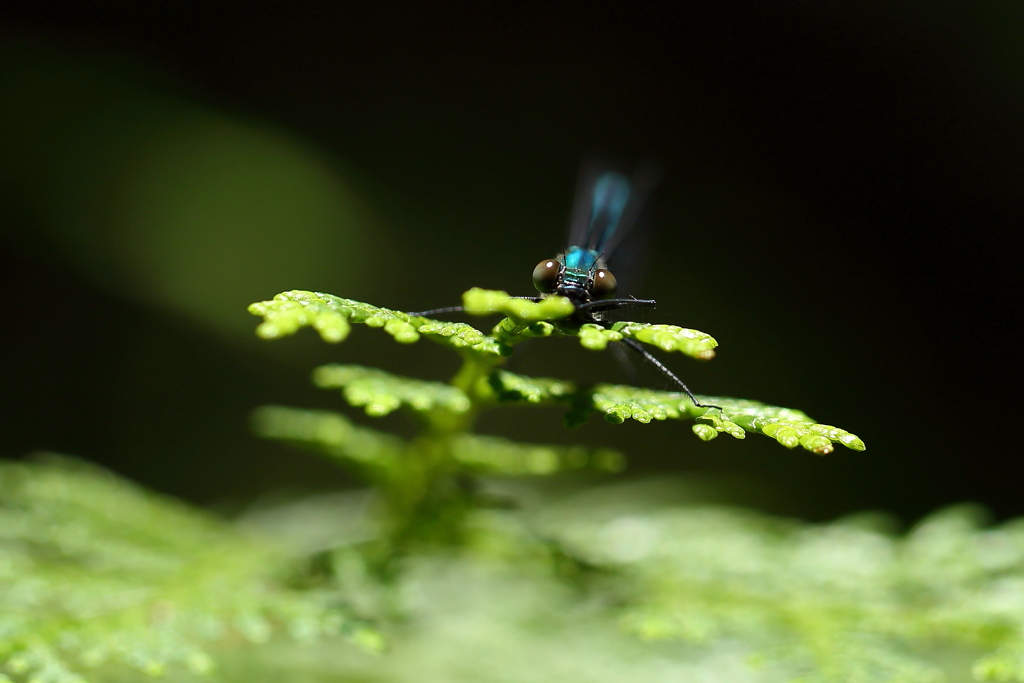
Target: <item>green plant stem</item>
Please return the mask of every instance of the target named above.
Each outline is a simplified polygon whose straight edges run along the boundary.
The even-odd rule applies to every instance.
[[[449,383],[464,392],[471,402],[469,410],[456,412],[443,407],[436,407],[421,414],[421,433],[411,443],[402,467],[396,469],[384,482],[381,511],[385,543],[381,546],[390,550],[378,559],[384,577],[394,577],[404,557],[413,544],[432,543],[451,544],[460,540],[450,537],[465,526],[461,521],[472,508],[472,491],[467,488],[465,478],[460,476],[460,467],[453,454],[453,442],[459,435],[469,432],[481,409],[494,402],[494,393],[487,380],[493,369],[505,360],[500,356],[483,356],[473,353],[462,353],[463,364]]]

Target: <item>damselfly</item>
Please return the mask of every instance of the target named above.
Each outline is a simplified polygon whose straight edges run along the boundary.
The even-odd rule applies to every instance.
[[[655,308],[655,299],[617,298],[617,281],[606,263],[639,216],[654,182],[651,172],[638,174],[633,180],[615,171],[597,171],[585,166],[579,182],[570,227],[569,244],[559,256],[541,261],[533,270],[533,282],[541,297],[519,297],[537,302],[546,296],[559,295],[568,299],[576,309],[568,322],[578,325],[590,323],[610,329],[614,323],[606,317],[610,312],[625,309]],[[644,358],[687,395],[697,407],[719,408],[713,405],[701,403],[679,377],[634,339],[624,338],[621,343]],[[423,315],[462,311],[464,307],[449,307],[412,314]]]

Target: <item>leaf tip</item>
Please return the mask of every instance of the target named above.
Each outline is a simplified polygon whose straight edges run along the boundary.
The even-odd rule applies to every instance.
[[[704,441],[710,441],[718,437],[718,431],[711,426],[706,424],[699,424],[699,423],[692,426],[692,430],[697,437]]]
[[[841,437],[838,441],[848,448],[858,451],[866,451],[866,445],[863,440],[853,434],[848,433]]]
[[[264,322],[259,325],[256,330],[256,334],[261,338],[269,340],[275,339],[283,335],[280,328],[277,324],[269,322]]]
[[[621,424],[625,421],[626,417],[619,410],[612,409],[604,414],[604,419],[608,422],[612,424]]]

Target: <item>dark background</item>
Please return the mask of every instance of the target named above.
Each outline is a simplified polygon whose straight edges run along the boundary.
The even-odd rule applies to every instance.
[[[659,299],[653,320],[706,330],[720,340],[720,356],[709,365],[674,357],[668,362],[699,393],[740,396],[798,408],[859,434],[869,449],[820,458],[761,438],[699,442],[684,423],[613,426],[595,420],[578,433],[562,430],[559,415],[516,410],[482,419],[481,430],[529,439],[616,445],[629,453],[632,473],[681,472],[731,482],[743,502],[818,519],[867,508],[886,508],[909,520],[953,501],[980,500],[1002,517],[1024,513],[1018,473],[1020,251],[1024,206],[1024,5],[1008,3],[791,2],[762,7],[723,3],[628,6],[624,3],[282,3],[259,11],[247,3],[111,3],[52,10],[36,4],[2,10],[0,61],[0,277],[4,294],[0,455],[13,458],[43,448],[94,459],[162,491],[222,506],[270,491],[349,485],[328,463],[249,436],[246,415],[260,403],[338,407],[336,399],[308,386],[308,370],[322,361],[361,362],[419,376],[446,378],[455,361],[428,343],[400,348],[363,328],[341,347],[326,347],[309,333],[274,343],[256,341],[244,306],[288,288],[317,289],[409,311],[452,304],[471,285],[529,294],[532,267],[561,248],[578,164],[597,150],[632,164],[654,158],[665,168],[646,276],[636,294]],[[563,343],[537,343],[516,370],[623,382],[616,365]]]

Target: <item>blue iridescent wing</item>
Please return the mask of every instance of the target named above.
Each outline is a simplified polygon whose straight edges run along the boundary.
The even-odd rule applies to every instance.
[[[650,164],[641,167],[632,178],[596,163],[588,163],[581,169],[571,221],[568,247],[577,247],[608,260],[620,242],[632,229],[660,177],[656,168]]]

